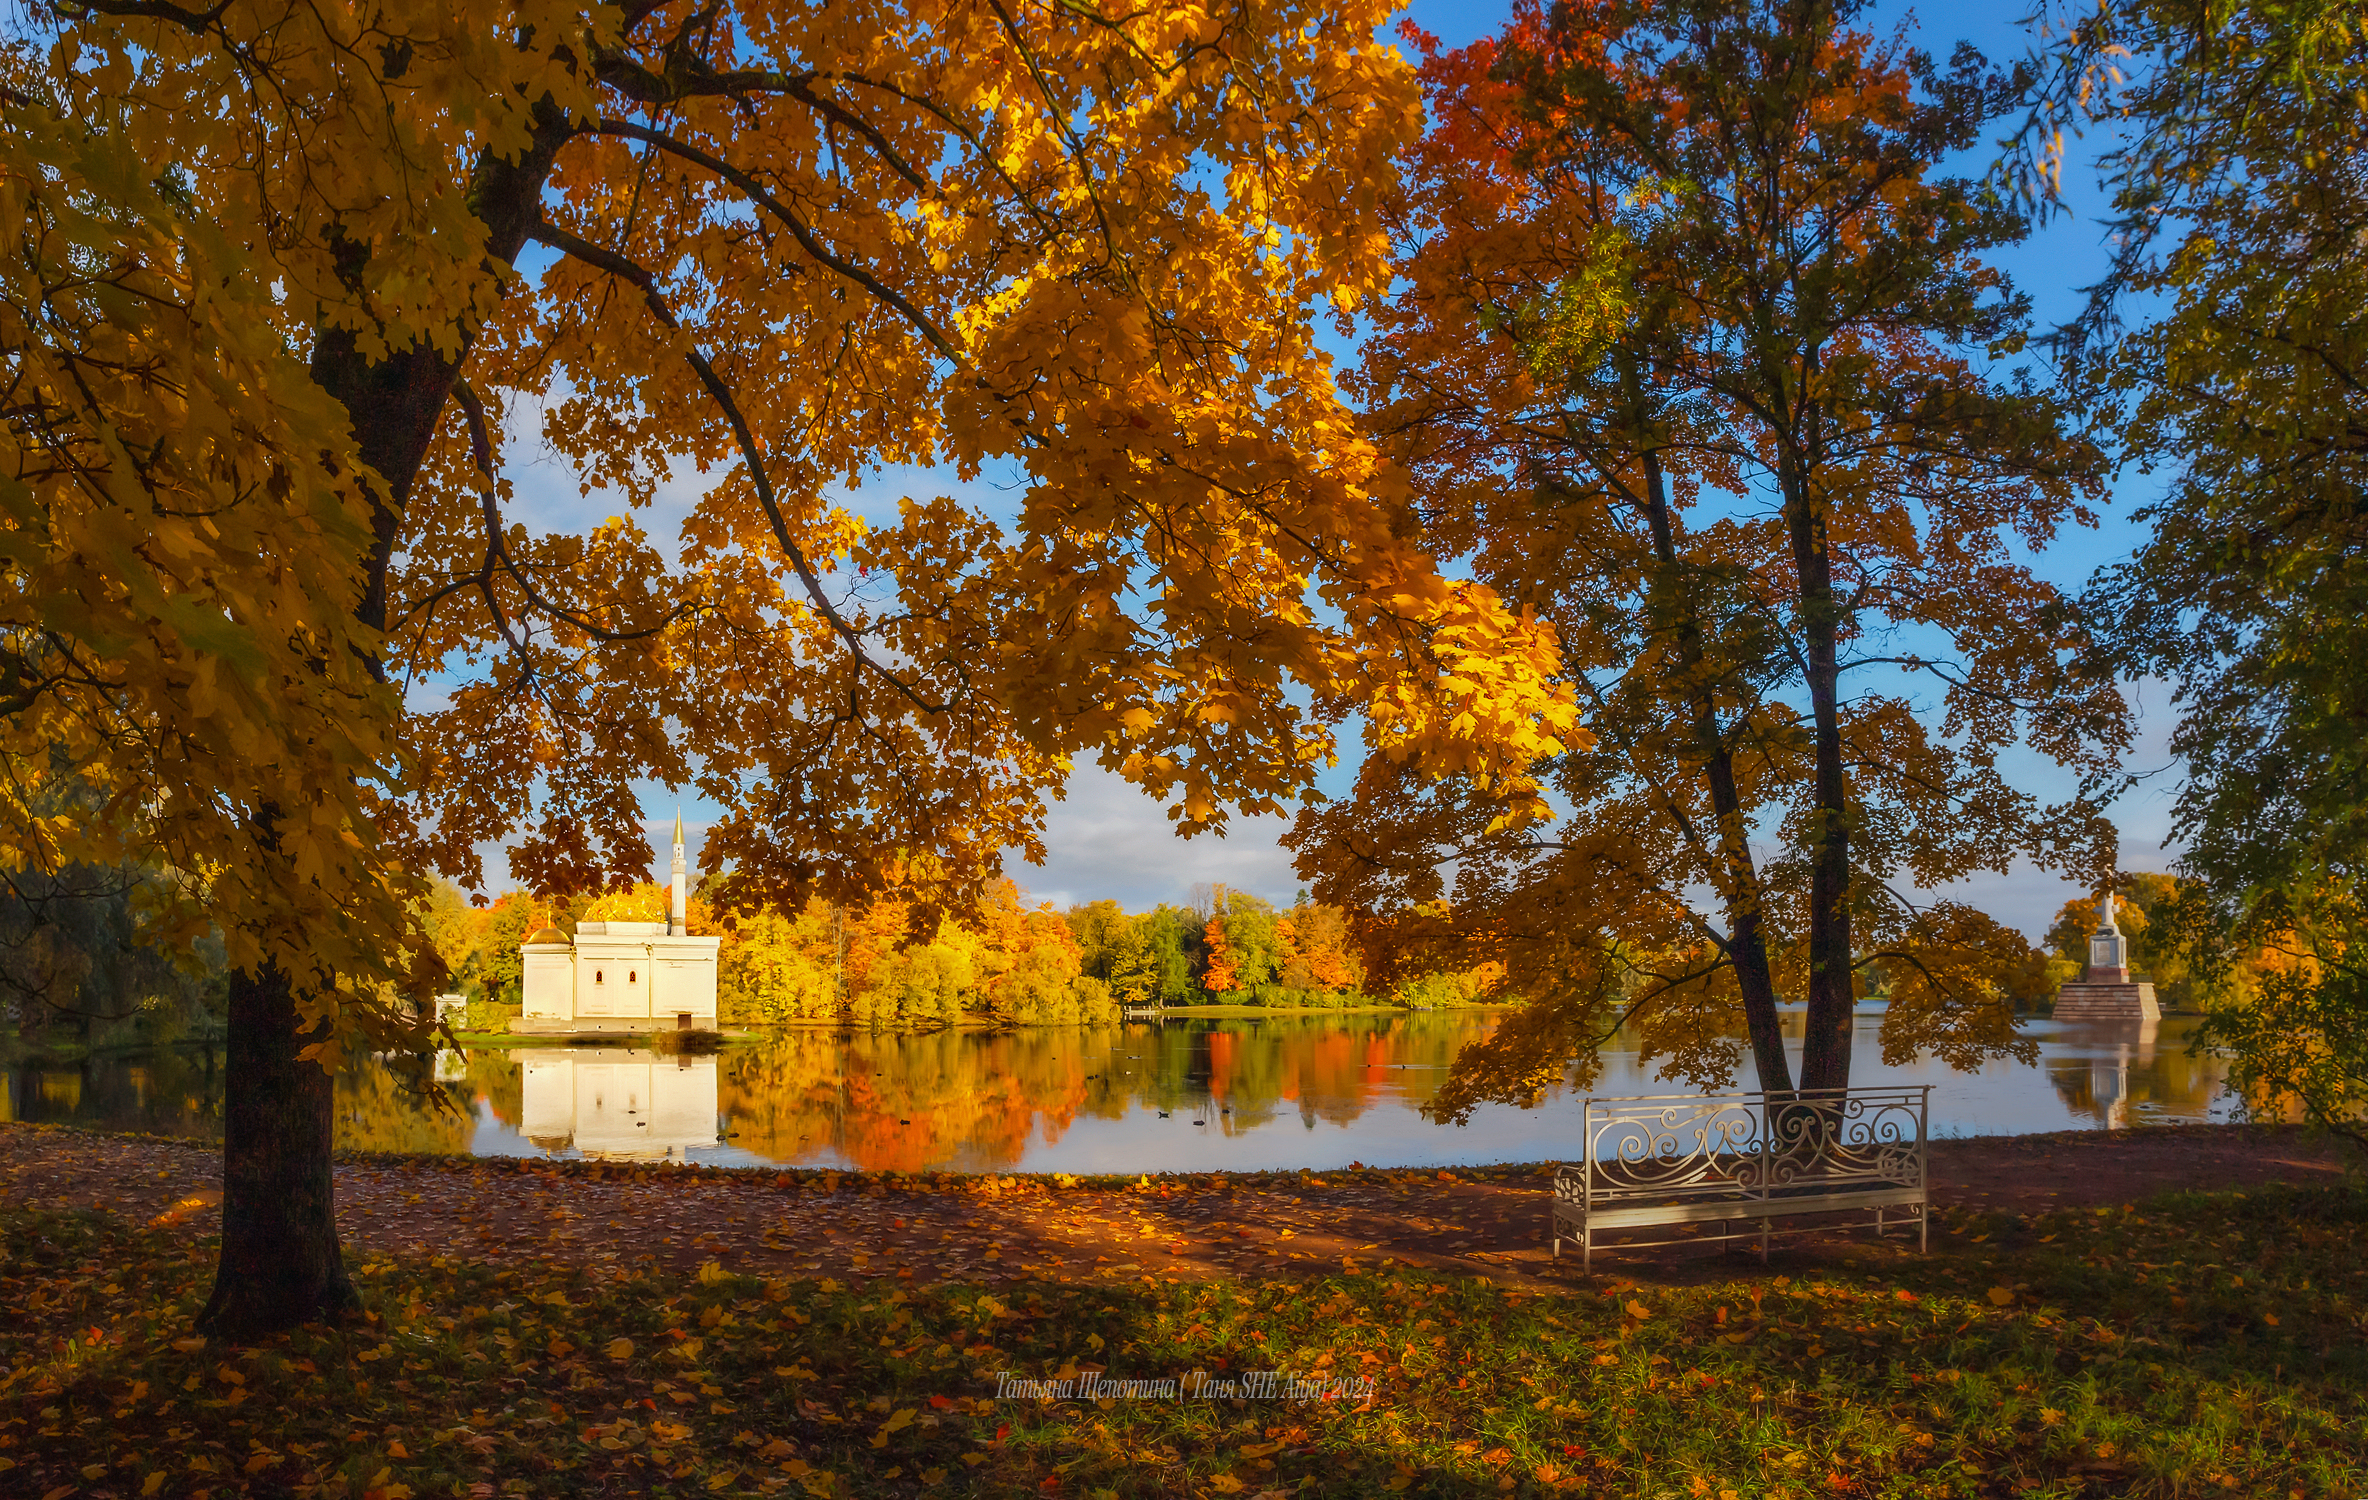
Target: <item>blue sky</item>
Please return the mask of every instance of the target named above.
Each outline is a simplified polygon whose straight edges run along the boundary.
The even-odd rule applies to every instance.
[[[1036,897],[1063,904],[1109,896],[1134,909],[1184,898],[1194,883],[1217,882],[1287,901],[1300,883],[1276,840],[1285,825],[1278,819],[1240,819],[1226,838],[1176,839],[1159,807],[1115,777],[1087,766],[1050,814],[1047,863],[1033,868],[1014,862],[1011,874]],[[2138,684],[2131,689],[2140,733],[2131,768],[2163,772],[2114,807],[2127,868],[2162,868],[2175,776],[2165,746],[2174,723],[2161,685]],[[2032,298],[2042,324],[2064,319],[2077,307],[2079,288],[2100,276],[2106,259],[2100,232],[2092,220],[2061,217],[1998,262]],[[1947,7],[1920,12],[1898,5],[1879,5],[1868,19],[1878,30],[1908,23],[1919,45],[1943,57],[1958,39],[1970,40],[1996,61],[2010,61],[2029,45],[2019,22],[2026,0],[2010,4]],[[2160,480],[2133,474],[2122,481],[2100,531],[2071,531],[2034,563],[2042,577],[2075,589],[2097,569],[2130,553],[2134,538],[2123,519],[2158,488]],[[571,476],[554,463],[536,464],[532,440],[508,447],[518,497],[512,516],[532,529],[594,524],[607,512],[599,497],[578,501]],[[2052,876],[2026,868],[1969,881],[1951,892],[2036,937],[2074,889]],[[891,510],[900,494],[948,492],[1002,512],[1013,508],[985,482],[962,487],[948,475],[887,475],[850,498],[859,509]],[[1509,6],[1425,0],[1405,13],[1452,47],[1491,33],[1504,22]],[[661,546],[671,541],[701,482],[686,469],[637,522]],[[2048,801],[2067,790],[2047,763],[2028,757],[2017,767],[2019,783]],[[671,826],[675,795],[656,785],[644,790],[654,846]],[[489,882],[498,890],[505,882],[505,862],[489,850]],[[705,820],[695,797],[682,803],[693,829]],[[2077,172],[2067,175],[2077,206],[2085,184]],[[1348,767],[1328,778],[1336,788],[1347,785]]]

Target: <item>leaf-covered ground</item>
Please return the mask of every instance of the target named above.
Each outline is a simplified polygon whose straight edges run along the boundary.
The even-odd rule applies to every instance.
[[[2212,1495],[2334,1497],[2368,1493],[2368,1190],[2337,1185],[2162,1197],[2129,1209],[1951,1216],[1931,1257],[1898,1257],[1843,1241],[1756,1260],[1620,1267],[1580,1289],[1543,1289],[1406,1267],[1269,1279],[1231,1277],[929,1284],[885,1275],[867,1282],[462,1253],[362,1256],[365,1317],[243,1350],[205,1343],[186,1333],[211,1274],[208,1241],[92,1209],[0,1208],[0,1494],[50,1500],[79,1495],[819,1495],[1166,1496],[1583,1495],[1661,1497]],[[1093,1378],[1179,1382],[1177,1399],[997,1398],[1001,1381]],[[1198,1391],[1195,1374],[1247,1391],[1254,1372],[1285,1372],[1329,1399]],[[1131,1190],[1150,1210],[1177,1196],[1157,1185]]]
[[[336,1192],[345,1244],[355,1250],[408,1258],[433,1253],[607,1264],[657,1263],[688,1271],[713,1258],[729,1269],[764,1275],[994,1284],[1031,1280],[1127,1282],[1148,1273],[1185,1279],[1290,1277],[1413,1267],[1484,1275],[1539,1290],[1584,1284],[1576,1258],[1551,1259],[1541,1167],[1204,1174],[1138,1178],[685,1170],[631,1164],[353,1153],[339,1161]],[[2021,1213],[2057,1207],[2122,1205],[2167,1188],[2230,1188],[2340,1181],[2344,1172],[2331,1147],[2285,1128],[2202,1126],[1935,1142],[1930,1173],[1936,1202]],[[93,1207],[195,1238],[218,1232],[219,1148],[18,1124],[0,1126],[0,1201],[64,1208]],[[1666,1274],[1700,1252],[1651,1261]]]

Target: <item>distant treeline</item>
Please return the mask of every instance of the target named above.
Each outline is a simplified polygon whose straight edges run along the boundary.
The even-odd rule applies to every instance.
[[[1008,880],[990,891],[977,913],[916,924],[914,904],[891,896],[858,908],[813,900],[797,912],[733,911],[696,894],[690,904],[690,930],[720,936],[719,1008],[727,1025],[839,1020],[874,1026],[938,1025],[969,1021],[1033,1024],[1114,1020],[1124,1008],[1213,1004],[1329,1008],[1375,1003],[1432,1008],[1486,1000],[1499,978],[1495,966],[1408,982],[1371,996],[1342,911],[1305,898],[1284,909],[1249,893],[1214,887],[1194,906],[1164,904],[1132,915],[1108,899],[1057,910],[1049,902],[1027,907]],[[662,920],[667,906],[663,887],[646,884],[602,897],[552,898],[514,891],[481,908],[470,906],[455,887],[442,890],[425,920],[461,989],[493,1007],[518,1003],[520,942],[546,924],[570,931],[577,920]]]

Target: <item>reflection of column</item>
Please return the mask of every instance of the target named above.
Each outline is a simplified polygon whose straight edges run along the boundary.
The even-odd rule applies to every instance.
[[[2093,1099],[2102,1107],[2105,1127],[2109,1129],[2125,1128],[2129,1122],[2128,1081],[2132,1047],[2124,1043],[2117,1047],[2113,1057],[2093,1059],[2090,1065],[2090,1088]]]

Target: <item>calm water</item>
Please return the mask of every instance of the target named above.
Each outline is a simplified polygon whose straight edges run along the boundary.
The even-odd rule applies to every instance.
[[[432,1065],[463,1110],[423,1108],[400,1070],[368,1062],[339,1081],[341,1144],[381,1150],[690,1160],[719,1165],[792,1164],[903,1170],[1140,1171],[1461,1164],[1563,1157],[1577,1133],[1579,1095],[1567,1090],[1534,1109],[1487,1107],[1466,1128],[1432,1126],[1419,1115],[1459,1049],[1497,1024],[1494,1012],[1217,1019],[914,1037],[792,1032],[716,1057],[664,1057],[620,1049],[542,1048],[441,1055]],[[1931,1084],[1934,1136],[2035,1132],[2215,1118],[2226,1114],[2221,1061],[2189,1051],[2190,1017],[2126,1026],[2032,1024],[2043,1054],[2037,1067],[1999,1061],[1968,1075],[1931,1062],[1886,1069],[1870,1016],[1860,1022],[1855,1082]],[[220,1059],[193,1049],[10,1070],[2,1117],[204,1137],[219,1134]],[[1670,1093],[1629,1049],[1608,1053],[1597,1094]]]

